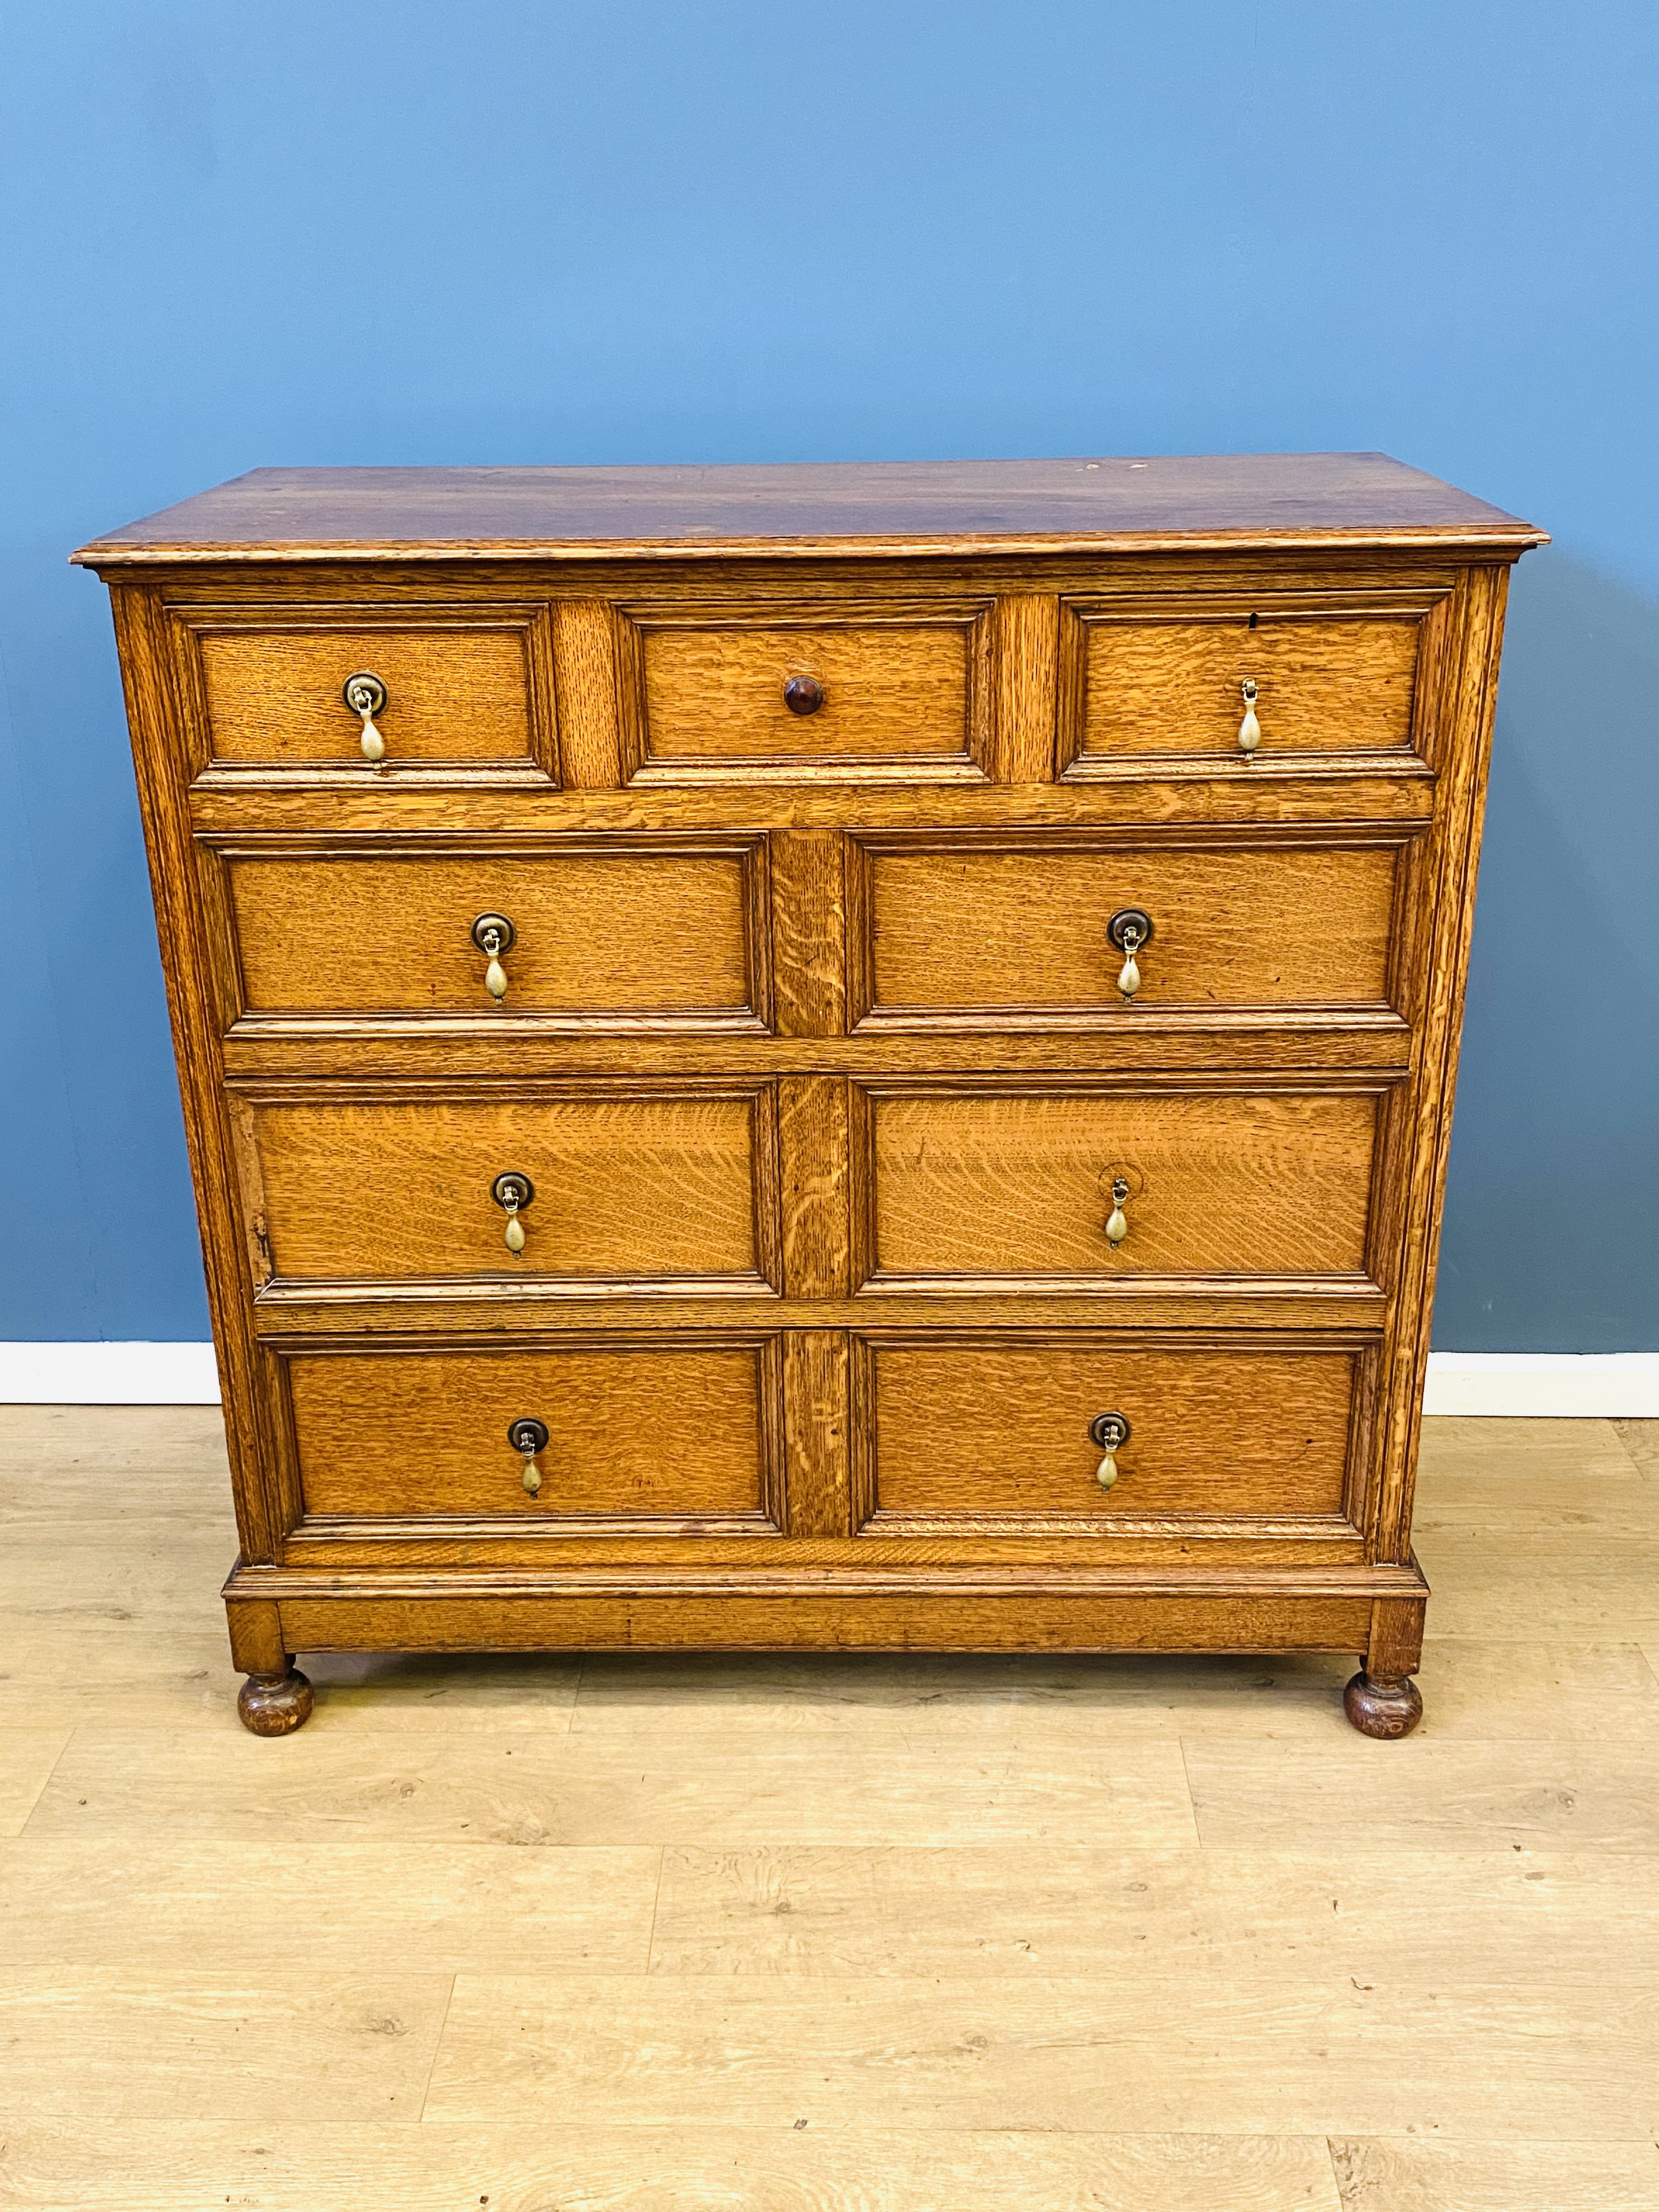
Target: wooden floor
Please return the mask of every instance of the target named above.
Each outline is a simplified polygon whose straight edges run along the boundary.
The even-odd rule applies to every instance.
[[[1421,1733],[1401,1746],[1361,1740],[1340,1717],[1346,1661],[597,1657],[407,1662],[315,1659],[316,1717],[290,1741],[256,1741],[237,1725],[217,1588],[233,1551],[219,1425],[213,1412],[1,1408],[0,1436],[0,2204],[124,2212],[258,2206],[281,2212],[1653,2212],[1659,2198],[1659,1424],[1431,1422],[1418,1526],[1433,1598]]]

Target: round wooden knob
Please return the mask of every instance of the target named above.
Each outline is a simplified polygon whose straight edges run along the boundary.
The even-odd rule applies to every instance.
[[[791,713],[803,716],[816,713],[823,703],[824,691],[819,680],[809,675],[796,675],[786,681],[783,692],[784,702]]]

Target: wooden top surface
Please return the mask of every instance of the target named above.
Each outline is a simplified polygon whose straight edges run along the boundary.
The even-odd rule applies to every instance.
[[[1357,453],[720,466],[258,469],[94,541],[71,557],[89,566],[195,560],[437,558],[551,555],[986,551],[1088,551],[1249,543],[1468,545],[1517,552],[1547,536],[1514,516],[1379,453]]]

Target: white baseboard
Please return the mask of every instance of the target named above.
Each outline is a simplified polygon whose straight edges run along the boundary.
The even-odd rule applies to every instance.
[[[218,1405],[220,1388],[213,1345],[196,1342],[0,1342],[0,1403],[116,1405]]]
[[[1659,1352],[1594,1355],[1431,1353],[1424,1404],[1426,1414],[1564,1418],[1659,1418]]]
[[[1595,1355],[1435,1353],[1430,1358],[1425,1403],[1427,1413],[1510,1417],[1659,1418],[1659,1352]],[[218,1376],[210,1343],[62,1343],[0,1342],[0,1403],[212,1405],[219,1402]]]

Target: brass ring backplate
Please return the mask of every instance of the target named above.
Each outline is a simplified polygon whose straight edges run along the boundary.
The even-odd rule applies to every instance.
[[[526,1458],[532,1457],[545,1450],[549,1442],[550,1432],[544,1423],[533,1417],[521,1417],[510,1423],[507,1433],[512,1449]]]
[[[1135,908],[1126,908],[1113,914],[1106,926],[1107,939],[1115,950],[1124,951],[1129,950],[1125,942],[1127,933],[1132,928],[1139,933],[1133,950],[1139,951],[1149,943],[1155,932],[1152,918],[1145,910]]]
[[[1131,1434],[1131,1425],[1126,1417],[1115,1411],[1098,1414],[1090,1424],[1089,1437],[1097,1447],[1107,1452],[1114,1452],[1127,1442]]]
[[[491,1186],[491,1195],[495,1203],[505,1210],[522,1212],[534,1199],[534,1186],[528,1176],[518,1171],[507,1171],[496,1176]]]
[[[488,913],[478,915],[471,927],[471,938],[478,951],[494,957],[513,948],[515,941],[515,928],[510,919],[501,915]],[[492,932],[496,936],[497,943],[493,947],[485,940]]]
[[[380,714],[386,705],[388,694],[384,682],[375,674],[367,671],[355,672],[347,678],[343,687],[342,695],[344,702],[353,713],[371,717]]]

